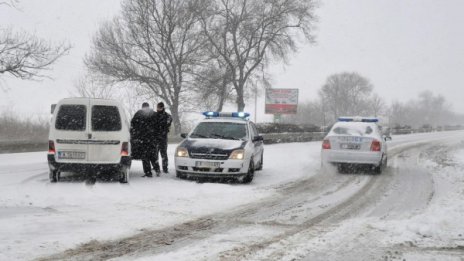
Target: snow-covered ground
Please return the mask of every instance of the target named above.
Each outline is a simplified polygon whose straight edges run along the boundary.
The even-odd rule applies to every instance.
[[[134,162],[130,184],[124,185],[115,182],[99,181],[93,185],[86,184],[85,180],[65,181],[54,184],[48,183],[48,170],[45,153],[0,154],[0,260],[25,260],[60,252],[92,240],[109,240],[127,236],[149,229],[159,229],[202,217],[230,211],[247,204],[279,196],[281,187],[286,184],[303,182],[319,173],[320,161],[320,142],[269,145],[265,147],[265,165],[263,171],[258,172],[250,185],[212,183],[201,183],[176,179],[171,168],[171,174],[149,179],[143,177],[141,162]],[[436,194],[426,210],[406,219],[381,219],[372,216],[360,217],[344,221],[333,231],[329,231],[320,237],[312,236],[310,240],[301,235],[295,235],[295,240],[303,245],[294,244],[285,251],[285,257],[304,257],[311,248],[321,249],[330,248],[327,242],[346,234],[359,235],[367,227],[372,231],[382,234],[381,242],[386,245],[400,245],[412,241],[416,245],[428,246],[440,242],[447,246],[461,237],[455,232],[463,230],[459,218],[463,216],[463,182],[464,150],[454,155],[453,164],[439,166],[428,158],[422,159],[432,171]],[[185,258],[194,253],[198,253],[214,242],[220,246],[218,253],[233,247],[247,234],[250,242],[263,240],[281,233],[286,227],[265,228],[259,225],[247,224],[199,242],[179,252],[166,252],[156,257],[161,259]],[[355,193],[352,189],[360,188],[370,181],[369,177],[359,177],[341,176],[340,182],[319,190],[315,188],[306,214],[313,214],[315,208],[322,212],[327,206],[318,202],[318,192],[328,205],[336,202]],[[462,132],[447,132],[398,136],[394,136],[389,145],[392,150],[439,140],[464,136]],[[297,224],[305,212],[298,211],[289,216],[280,216],[279,222]],[[257,253],[256,260],[265,257],[267,253]],[[343,187],[347,181],[353,181],[353,186]],[[174,149],[172,144],[169,149],[169,155],[173,155]],[[209,256],[217,257],[212,250]],[[330,191],[339,186],[340,190]],[[321,182],[325,183],[322,175]]]
[[[0,154],[0,260],[27,259],[64,250],[78,244],[92,240],[111,239],[135,233],[145,228],[156,229],[226,210],[244,204],[271,196],[275,193],[274,187],[280,184],[308,177],[314,174],[319,165],[319,154],[320,142],[270,145],[265,147],[265,163],[264,170],[256,173],[254,181],[250,185],[211,183],[197,183],[193,181],[176,179],[171,166],[171,174],[149,179],[141,177],[143,173],[140,160],[133,163],[130,185],[122,185],[116,182],[98,182],[93,185],[87,185],[85,180],[62,182],[52,184],[48,182],[48,169],[45,152],[9,154]],[[175,145],[170,145],[168,153],[173,156]]]

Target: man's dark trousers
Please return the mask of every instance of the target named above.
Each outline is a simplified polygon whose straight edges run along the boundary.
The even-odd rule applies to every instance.
[[[161,155],[162,161],[162,167],[164,172],[168,172],[168,157],[167,153],[168,141],[167,137],[159,139],[156,139],[156,152],[154,168],[156,172],[159,172],[160,168],[159,163],[158,156]]]

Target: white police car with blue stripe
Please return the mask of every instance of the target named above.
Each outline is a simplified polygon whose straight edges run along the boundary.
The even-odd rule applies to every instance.
[[[242,112],[225,113],[221,112],[204,112],[205,119],[198,123],[192,131],[188,134],[182,134],[183,140],[176,149],[175,158],[176,176],[180,178],[193,177],[232,178],[236,179],[244,183],[250,183],[253,179],[255,170],[261,170],[263,167],[263,137],[259,135],[254,123],[248,120],[249,114]]]
[[[368,165],[375,171],[373,172],[380,174],[387,164],[387,147],[386,138],[383,137],[378,125],[378,118],[354,117],[340,117],[337,123],[335,123],[323,141],[321,156],[323,165],[327,163],[337,165],[339,172],[344,172],[348,165]]]

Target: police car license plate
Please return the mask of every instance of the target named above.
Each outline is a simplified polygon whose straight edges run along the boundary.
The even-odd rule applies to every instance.
[[[220,167],[220,162],[213,162],[201,161],[197,161],[195,165],[197,166],[195,167],[210,167],[208,168],[215,167]]]
[[[360,144],[344,143],[346,144],[341,144],[341,148],[344,149],[355,150],[359,150],[360,148]]]
[[[69,151],[59,151],[58,154],[58,158],[61,159],[85,159],[85,152]]]

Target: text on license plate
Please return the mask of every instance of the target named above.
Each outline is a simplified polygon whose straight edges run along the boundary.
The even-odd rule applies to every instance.
[[[85,152],[69,151],[59,151],[58,154],[58,158],[61,159],[85,159]]]
[[[344,143],[346,144],[341,144],[341,148],[344,149],[359,150],[360,148],[360,144]]]
[[[220,167],[220,162],[213,162],[201,161],[197,161],[195,165],[197,166],[195,167]]]

